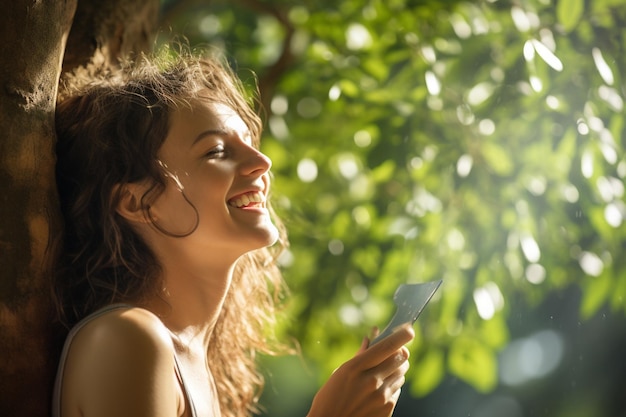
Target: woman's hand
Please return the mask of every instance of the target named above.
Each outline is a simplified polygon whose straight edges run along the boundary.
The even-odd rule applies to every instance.
[[[356,355],[337,369],[317,394],[314,399],[308,417],[387,417],[391,415],[394,409],[402,387],[405,381],[405,374],[409,367],[408,358],[409,354],[408,350],[404,345],[414,338],[414,332],[410,324],[400,327],[391,335],[372,346],[368,348],[369,341],[366,339]]]

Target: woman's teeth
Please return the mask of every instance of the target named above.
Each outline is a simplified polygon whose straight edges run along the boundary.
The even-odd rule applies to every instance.
[[[261,194],[257,192],[245,194],[235,199],[230,201],[230,205],[238,208],[245,207],[251,205],[256,205],[264,202],[264,198]]]

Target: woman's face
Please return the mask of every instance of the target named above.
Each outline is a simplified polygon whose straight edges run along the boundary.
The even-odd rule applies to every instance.
[[[253,146],[248,127],[236,112],[226,105],[202,102],[197,102],[190,108],[181,108],[172,114],[170,131],[158,155],[167,178],[166,189],[151,206],[150,214],[159,227],[172,234],[180,235],[195,230],[183,240],[193,242],[193,247],[203,253],[213,253],[239,256],[246,252],[273,244],[279,235],[271,220],[265,203],[270,188],[269,171],[272,161]]]

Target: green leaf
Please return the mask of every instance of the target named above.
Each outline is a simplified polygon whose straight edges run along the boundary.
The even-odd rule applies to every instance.
[[[476,339],[466,336],[458,337],[453,343],[449,355],[449,365],[451,372],[477,389],[482,392],[487,392],[491,390],[496,386],[497,380],[497,363],[495,353]]]
[[[388,182],[392,177],[395,171],[396,165],[395,161],[391,160],[387,160],[374,169],[372,171],[372,179],[377,183],[381,183]]]
[[[385,80],[388,76],[389,67],[388,64],[381,59],[377,58],[372,58],[366,60],[362,63],[363,67],[370,75],[374,76],[377,80],[381,81]]]
[[[496,173],[503,176],[509,175],[513,170],[513,162],[511,156],[504,148],[497,144],[492,142],[484,142],[481,146],[482,155],[487,165]]]
[[[509,339],[509,334],[507,325],[502,314],[496,314],[491,319],[482,321],[480,330],[484,341],[492,348],[497,349],[504,347]]]
[[[559,0],[557,4],[557,19],[558,21],[568,33],[575,29],[582,16],[584,9],[584,0]]]
[[[583,284],[583,294],[581,304],[581,316],[584,318],[589,318],[598,311],[599,308],[602,307],[607,300],[611,291],[613,282],[611,278],[611,274],[609,268],[604,268],[602,273],[596,277],[585,277],[585,281]]]
[[[380,265],[380,260],[381,256],[380,249],[374,245],[370,245],[370,246],[363,248],[358,249],[354,251],[352,255],[351,260],[365,275],[370,276],[377,276]]]
[[[343,94],[349,97],[354,97],[358,95],[360,91],[358,86],[353,82],[351,80],[345,79],[341,79],[338,84]]]
[[[445,362],[443,352],[439,349],[431,348],[426,353],[419,361],[410,368],[418,371],[412,372],[411,385],[411,392],[418,397],[424,396],[434,390],[442,380],[445,373]]]
[[[342,237],[346,235],[350,229],[352,225],[352,219],[350,213],[346,211],[338,212],[333,220],[330,229],[333,237]]]
[[[616,282],[611,292],[611,302],[612,308],[616,311],[620,309],[626,313],[626,273],[622,273],[621,276],[616,277]]]
[[[262,152],[266,154],[272,161],[273,169],[278,170],[284,169],[290,163],[290,159],[285,147],[283,144],[275,140],[263,140],[261,146]]]

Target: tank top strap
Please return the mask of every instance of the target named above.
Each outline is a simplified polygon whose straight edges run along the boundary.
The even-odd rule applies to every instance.
[[[175,371],[177,378],[183,390],[185,397],[190,408],[191,413],[191,417],[197,417],[197,414],[195,406],[189,390],[182,373],[180,365],[179,360],[175,351],[174,350],[174,355]]]

